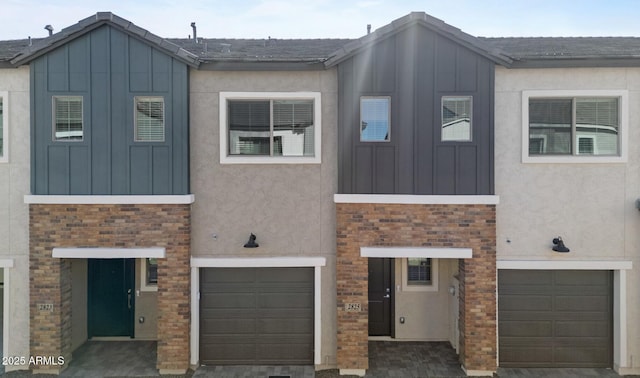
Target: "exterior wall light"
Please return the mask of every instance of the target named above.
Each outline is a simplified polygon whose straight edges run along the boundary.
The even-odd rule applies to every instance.
[[[256,243],[256,236],[252,233],[251,233],[248,241],[245,245],[244,243],[244,248],[255,248],[259,247],[259,244]]]
[[[553,239],[553,241],[552,241],[554,245],[551,249],[556,252],[565,253],[570,252],[570,249],[566,247],[561,237],[559,235],[558,237]]]

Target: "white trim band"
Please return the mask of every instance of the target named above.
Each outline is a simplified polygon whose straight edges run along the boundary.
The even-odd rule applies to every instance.
[[[467,204],[490,205],[495,205],[499,204],[499,196],[495,195],[394,195],[362,194],[334,194],[334,203],[368,203],[391,204],[442,204],[463,205]]]
[[[155,247],[153,248],[53,248],[52,255],[53,258],[126,258],[165,258],[166,254],[165,248],[161,247]]]
[[[195,197],[192,193],[187,195],[24,195],[24,204],[135,204],[191,204],[195,202]]]
[[[313,267],[326,266],[326,258],[322,257],[275,257],[253,258],[223,258],[201,257],[191,257],[191,267],[216,267],[241,268],[264,267]]]
[[[14,259],[0,259],[0,268],[13,268],[14,266]]]
[[[451,258],[455,259],[460,258],[472,258],[472,248],[440,248],[418,247],[360,247],[360,253],[361,257],[388,258]]]
[[[632,261],[618,260],[560,260],[498,260],[496,263],[498,269],[538,270],[628,270],[632,269]]]

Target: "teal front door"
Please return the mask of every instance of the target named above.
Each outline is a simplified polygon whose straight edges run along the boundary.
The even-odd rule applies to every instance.
[[[88,337],[106,337],[123,336],[134,337],[135,263],[135,259],[88,259]]]

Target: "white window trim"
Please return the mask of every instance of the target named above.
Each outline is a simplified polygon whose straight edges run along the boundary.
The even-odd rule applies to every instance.
[[[390,143],[391,141],[392,114],[391,101],[391,96],[378,96],[375,95],[371,96],[360,96],[360,112],[359,116],[360,116],[358,125],[359,129],[359,141],[362,143]],[[362,125],[363,122],[362,117],[363,101],[369,99],[388,99],[388,128],[387,132],[388,138],[383,140],[364,140],[362,137],[363,132]]]
[[[402,290],[408,292],[438,292],[438,262],[439,260],[435,258],[431,258],[431,283],[427,285],[410,285],[408,282],[408,259],[406,258],[401,259],[402,269]]]
[[[139,260],[140,262],[140,290],[143,292],[155,292],[159,289],[157,284],[148,284],[147,281],[147,262],[148,258],[143,258]]]
[[[0,157],[0,163],[8,163],[9,159],[9,135],[8,131],[9,127],[8,116],[9,108],[8,91],[0,91],[0,97],[2,100],[2,106],[3,110],[2,117],[2,123],[3,127],[2,132],[3,153]]]
[[[623,163],[627,162],[628,154],[628,137],[629,113],[628,90],[528,90],[522,92],[522,163]],[[574,155],[552,156],[529,156],[529,99],[538,97],[555,98],[584,97],[618,97],[620,100],[619,104],[620,108],[620,119],[619,140],[620,156],[596,156]]]
[[[80,143],[85,141],[86,134],[84,115],[84,96],[80,95],[74,95],[71,94],[67,95],[54,95],[51,97],[52,107],[52,142],[73,143]],[[57,98],[71,98],[80,99],[81,103],[82,137],[81,139],[58,139],[56,136],[57,127],[56,129],[56,104],[55,102]]]
[[[219,113],[220,164],[321,164],[321,140],[322,128],[321,117],[322,109],[320,92],[220,92]],[[230,156],[227,154],[228,148],[228,137],[227,100],[246,100],[248,99],[262,100],[285,99],[314,100],[314,156],[302,156],[298,157],[284,156]]]
[[[473,133],[474,129],[473,114],[473,96],[467,95],[452,95],[448,96],[441,96],[441,110],[440,108],[441,115],[441,120],[440,141],[445,143],[450,142],[473,142]],[[469,134],[468,138],[456,139],[458,138],[448,139],[443,139],[444,129],[444,104],[446,99],[468,99],[470,108],[469,117]]]

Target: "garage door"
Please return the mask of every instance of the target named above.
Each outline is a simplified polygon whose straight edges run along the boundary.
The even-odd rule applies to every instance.
[[[499,338],[499,359],[501,367],[612,367],[612,273],[608,271],[582,271],[500,270],[498,277],[499,300],[498,304]]]
[[[201,268],[200,297],[200,362],[205,365],[288,365],[313,364],[314,294],[314,268]]]

